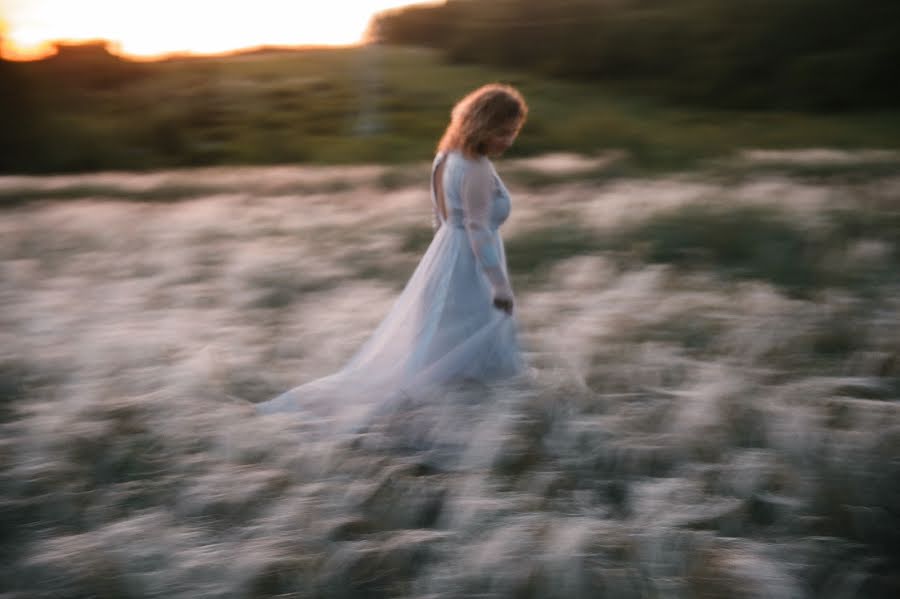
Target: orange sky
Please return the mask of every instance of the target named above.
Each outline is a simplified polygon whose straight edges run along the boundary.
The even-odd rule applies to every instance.
[[[11,59],[29,59],[46,55],[50,50],[49,40],[70,40],[107,39],[115,42],[123,54],[141,57],[154,57],[172,53],[215,53],[262,45],[344,45],[359,42],[371,15],[379,10],[411,3],[411,0],[0,0],[0,26],[3,30],[2,56]]]

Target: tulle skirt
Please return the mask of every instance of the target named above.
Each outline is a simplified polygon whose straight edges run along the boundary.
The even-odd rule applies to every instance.
[[[433,397],[441,388],[470,383],[485,384],[512,378],[523,373],[524,363],[518,341],[516,318],[492,306],[492,290],[471,247],[466,229],[444,223],[438,230],[419,264],[389,312],[370,337],[344,367],[331,375],[303,384],[257,406],[258,413],[296,412],[349,427],[360,426],[375,417],[416,398]],[[494,231],[494,243],[505,269],[505,252],[499,232]]]

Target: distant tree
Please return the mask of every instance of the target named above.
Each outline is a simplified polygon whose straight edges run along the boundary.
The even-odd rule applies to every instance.
[[[826,110],[900,106],[900,79],[894,75],[900,60],[900,3],[896,0],[589,0],[491,0],[449,0],[444,4],[423,4],[379,14],[372,25],[385,43],[423,45],[442,49],[449,59],[515,66],[554,76],[594,79],[631,84],[675,100],[721,106],[746,107],[780,107]]]
[[[383,42],[399,45],[415,45],[442,48],[446,47],[455,28],[453,15],[455,6],[449,3],[442,5],[428,4],[407,6],[403,8],[393,9],[375,15],[370,23],[366,36],[370,41]]]

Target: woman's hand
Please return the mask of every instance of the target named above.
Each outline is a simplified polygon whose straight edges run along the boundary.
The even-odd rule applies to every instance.
[[[513,299],[505,297],[495,297],[493,300],[493,306],[511,315],[513,311]]]

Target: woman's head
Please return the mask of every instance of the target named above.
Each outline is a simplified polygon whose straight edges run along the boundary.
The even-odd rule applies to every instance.
[[[527,116],[528,108],[522,95],[513,87],[496,83],[483,86],[470,93],[457,103],[451,114],[451,121],[438,146],[440,151],[459,150],[469,157],[484,155],[499,155],[511,145]]]

